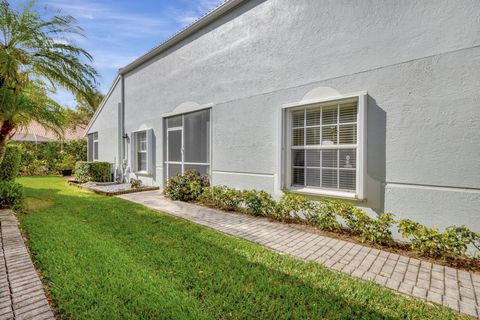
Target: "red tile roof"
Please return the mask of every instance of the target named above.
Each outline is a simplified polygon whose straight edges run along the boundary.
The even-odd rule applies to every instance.
[[[18,130],[13,136],[12,140],[17,141],[42,142],[56,141],[61,140],[53,132],[45,128],[37,122],[32,121],[28,127],[24,129]],[[83,138],[85,128],[78,126],[77,128],[70,130],[66,130],[63,137],[65,141],[75,140]]]

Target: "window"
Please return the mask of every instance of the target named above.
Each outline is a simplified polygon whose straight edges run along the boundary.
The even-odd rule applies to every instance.
[[[137,173],[144,174],[153,174],[154,168],[154,154],[153,129],[148,129],[146,130],[137,131],[131,133],[131,164],[132,171]]]
[[[98,149],[99,151],[98,144],[99,143],[98,136],[98,132],[96,132],[88,134],[88,161],[94,161],[99,159],[98,154]]]
[[[136,161],[137,166],[137,170],[136,171],[142,172],[146,172],[147,170],[147,136],[146,131],[136,132],[136,143],[137,163]]]
[[[307,193],[344,196],[349,197],[363,197],[363,149],[364,131],[363,116],[360,112],[364,110],[363,105],[363,99],[358,96],[351,98],[297,106],[287,109],[287,156],[287,187],[292,190],[303,191]]]

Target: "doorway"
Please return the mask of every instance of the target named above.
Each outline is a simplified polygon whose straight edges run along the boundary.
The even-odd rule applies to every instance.
[[[165,144],[166,148],[165,157],[166,179],[173,177],[178,174],[183,174],[186,170],[195,169],[202,175],[206,174],[210,175],[210,144],[211,134],[210,109],[198,111],[170,117],[165,119],[166,135]]]

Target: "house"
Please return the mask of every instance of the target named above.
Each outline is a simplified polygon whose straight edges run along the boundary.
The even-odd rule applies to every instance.
[[[108,93],[88,127],[89,159],[113,162],[117,176],[140,178],[144,184],[162,186],[168,178],[191,168],[210,175],[212,184],[248,189],[264,190],[278,197],[286,190],[314,197],[325,196],[351,200],[371,213],[385,211],[426,224],[442,228],[452,224],[465,225],[480,232],[480,0],[397,1],[257,0],[230,0],[120,70]]]
[[[21,128],[15,132],[12,138],[13,141],[17,141],[37,143],[61,141],[68,141],[80,139],[84,139],[85,128],[80,126],[75,127],[77,128],[65,130],[63,137],[59,137],[52,131],[46,128],[37,122],[33,121],[25,128]]]

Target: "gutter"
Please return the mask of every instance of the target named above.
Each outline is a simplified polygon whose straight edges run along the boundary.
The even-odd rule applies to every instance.
[[[228,0],[223,3],[176,34],[145,54],[135,60],[118,71],[119,75],[123,75],[131,71],[166,50],[172,47],[178,43],[214,21],[230,11],[242,3],[248,0]]]
[[[125,104],[124,79],[123,75],[119,75],[120,78],[121,102],[118,103],[118,164],[119,176],[115,178],[118,178],[122,184],[124,181],[125,168],[124,164],[125,158],[125,144],[126,140],[125,131]]]

